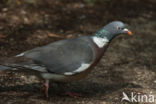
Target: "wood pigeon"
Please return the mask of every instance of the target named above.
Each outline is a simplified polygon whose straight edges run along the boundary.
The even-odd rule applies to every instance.
[[[123,22],[119,21],[113,21],[108,24],[101,29],[99,31],[92,35],[86,36],[80,36],[73,38],[62,40],[57,41],[44,46],[35,48],[31,50],[26,51],[20,54],[15,57],[8,63],[8,60],[2,64],[0,66],[0,71],[11,70],[29,71],[31,75],[34,71],[34,74],[45,80],[45,93],[47,98],[48,96],[49,80],[56,82],[70,82],[82,79],[83,78],[88,75],[88,74],[99,61],[102,57],[104,53],[112,39],[120,34],[125,34],[132,35],[131,31],[128,30]]]

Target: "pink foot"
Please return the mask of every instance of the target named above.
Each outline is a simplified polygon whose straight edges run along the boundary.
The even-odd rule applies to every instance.
[[[45,89],[45,94],[47,98],[49,97],[48,93],[49,87],[49,81],[46,81],[44,84],[45,88],[44,91]]]
[[[70,92],[65,92],[61,95],[65,95],[75,98],[77,98],[83,96],[81,94]]]

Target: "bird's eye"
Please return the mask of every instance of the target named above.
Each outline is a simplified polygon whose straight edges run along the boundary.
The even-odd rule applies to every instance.
[[[117,27],[118,30],[121,30],[121,27]]]

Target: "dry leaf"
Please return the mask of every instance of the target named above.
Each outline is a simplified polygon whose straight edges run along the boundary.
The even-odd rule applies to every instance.
[[[49,38],[50,37],[59,38],[67,38],[64,36],[62,36],[51,33],[48,33]]]
[[[1,34],[0,33],[0,38],[5,38],[7,36],[5,36]]]

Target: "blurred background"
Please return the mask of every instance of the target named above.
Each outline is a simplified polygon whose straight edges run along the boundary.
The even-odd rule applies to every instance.
[[[41,87],[38,80],[31,76],[23,75],[23,73],[8,73],[0,78],[0,104],[40,104],[60,104],[64,103],[71,104],[119,104],[122,97],[122,92],[124,91],[128,93],[133,92],[140,92],[149,94],[151,90],[156,98],[156,6],[156,0],[0,0],[0,57],[10,57],[32,48],[50,43],[59,40],[82,35],[91,35],[110,21],[119,20],[129,25],[129,27],[133,33],[133,36],[126,36],[122,35],[113,40],[105,55],[95,69],[86,79],[67,85],[63,89],[81,93],[85,96],[77,99],[59,95],[60,89],[55,85],[51,84],[50,97],[47,101],[44,97],[42,93],[39,92]],[[125,104],[129,104],[128,102],[124,102]]]

